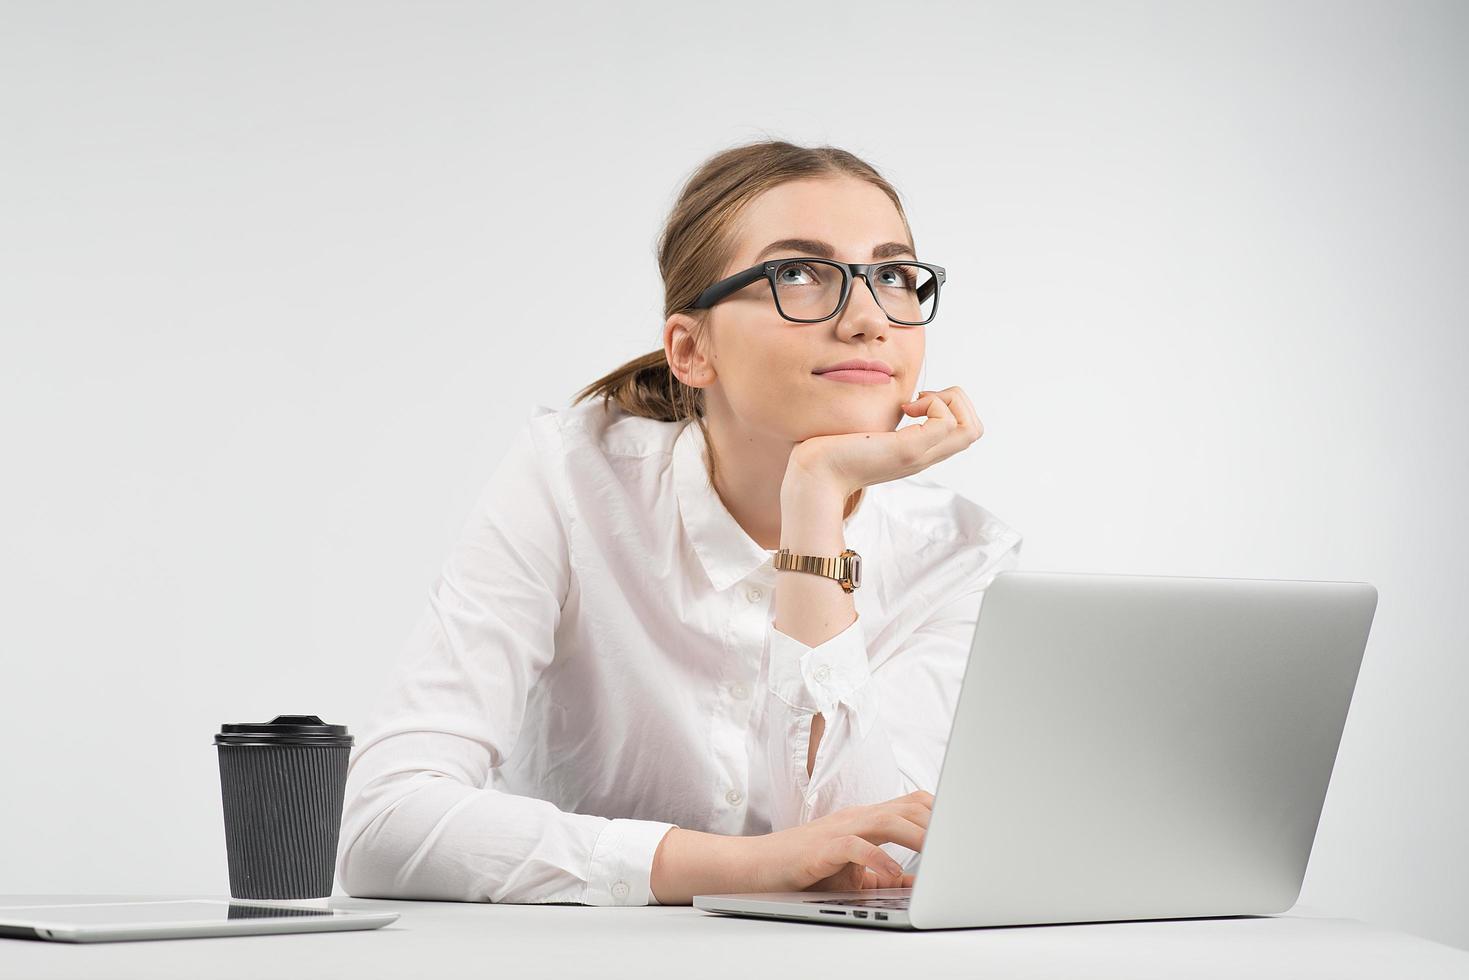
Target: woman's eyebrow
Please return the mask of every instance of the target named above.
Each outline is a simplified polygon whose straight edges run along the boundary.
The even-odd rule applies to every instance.
[[[820,240],[800,238],[786,238],[769,243],[756,257],[756,262],[774,250],[791,251],[827,258],[835,258],[835,249],[829,244]],[[888,242],[873,247],[872,259],[890,258],[900,255],[906,255],[916,258],[916,254],[909,245],[898,242]]]

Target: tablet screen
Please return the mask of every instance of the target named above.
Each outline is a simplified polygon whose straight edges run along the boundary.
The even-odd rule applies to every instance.
[[[225,921],[229,920],[295,917],[329,917],[349,914],[341,910],[302,908],[225,902],[179,900],[158,902],[0,907],[0,923],[9,924],[43,923],[60,926],[104,925],[121,926]]]

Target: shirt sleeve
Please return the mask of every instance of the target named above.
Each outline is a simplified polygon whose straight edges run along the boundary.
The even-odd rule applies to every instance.
[[[541,461],[560,447],[539,444],[557,436],[536,431],[533,422],[520,429],[462,531],[397,664],[392,683],[351,755],[337,857],[338,880],[350,896],[455,901],[608,905],[658,905],[650,890],[651,859],[672,823],[565,812],[547,801],[490,788],[491,769],[501,764],[517,742],[530,690],[554,655],[554,636],[569,587],[568,541]]]
[[[935,792],[984,592],[999,571],[1017,567],[1022,540],[1016,534],[1007,548],[981,568],[970,584],[932,610],[883,662],[871,669],[861,614],[841,632],[814,648],[774,628],[774,613],[769,621],[768,698],[770,720],[766,759],[770,780],[774,831],[802,824],[848,806],[884,802],[920,789]],[[891,841],[881,847],[910,872],[918,865],[919,853]],[[806,766],[814,714],[825,716],[824,730],[809,777]]]

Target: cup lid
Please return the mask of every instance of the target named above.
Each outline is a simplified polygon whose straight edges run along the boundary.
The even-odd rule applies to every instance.
[[[276,716],[272,721],[265,723],[235,723],[222,725],[220,733],[215,736],[216,744],[270,743],[339,744],[351,744],[353,740],[345,725],[325,724],[319,716],[311,715],[288,714]]]

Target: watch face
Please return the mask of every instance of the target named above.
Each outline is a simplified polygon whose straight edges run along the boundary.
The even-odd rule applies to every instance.
[[[861,585],[861,556],[853,554],[848,560],[849,577],[853,590]]]

